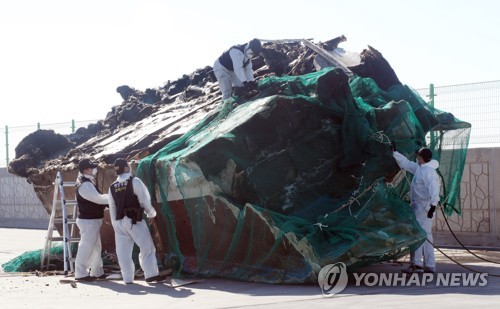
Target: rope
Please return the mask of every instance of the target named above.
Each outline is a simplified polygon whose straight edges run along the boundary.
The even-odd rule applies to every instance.
[[[373,189],[373,187],[379,182],[375,181],[374,183],[365,189],[365,190],[355,197],[350,197],[348,202],[345,204],[344,204],[334,211],[332,212],[334,213],[338,212],[346,207],[350,206],[354,203],[356,202],[356,203],[360,204],[358,200],[361,196],[362,196],[367,192]]]

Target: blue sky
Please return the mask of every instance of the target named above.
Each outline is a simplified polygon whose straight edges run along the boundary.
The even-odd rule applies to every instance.
[[[327,40],[344,33],[349,40],[341,45],[345,49],[358,52],[370,45],[379,50],[389,62],[402,82],[414,88],[426,87],[431,83],[439,86],[495,80],[500,79],[500,36],[499,1],[490,0],[462,1],[434,0],[406,1],[402,0],[286,1],[213,1],[105,0],[16,0],[0,2],[0,83],[2,111],[0,115],[0,126],[13,126],[88,120],[103,119],[113,106],[123,102],[115,87],[126,84],[137,89],[162,86],[167,80],[174,80],[197,69],[212,64],[222,51],[232,45],[244,43],[255,37],[263,39],[287,39],[312,38],[316,41]]]

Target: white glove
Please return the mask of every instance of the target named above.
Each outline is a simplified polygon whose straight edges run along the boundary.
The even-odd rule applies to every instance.
[[[148,212],[146,212],[147,218],[152,218],[156,217],[156,213],[157,214],[155,209],[154,208],[150,208],[152,209]]]

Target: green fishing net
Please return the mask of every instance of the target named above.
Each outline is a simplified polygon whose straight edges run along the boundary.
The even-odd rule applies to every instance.
[[[349,78],[339,70],[330,68],[302,76],[269,77],[259,81],[259,94],[251,98],[234,98],[221,103],[218,109],[181,137],[140,162],[136,173],[149,187],[154,203],[161,213],[153,229],[161,242],[156,244],[160,255],[177,257],[180,263],[175,275],[191,274],[272,283],[292,283],[315,282],[319,269],[328,263],[343,262],[352,270],[358,267],[402,256],[425,240],[425,235],[416,222],[408,203],[408,192],[411,175],[399,171],[389,146],[393,140],[399,151],[414,161],[416,150],[424,146],[431,148],[441,165],[439,172],[442,177],[442,203],[447,214],[460,213],[460,181],[463,170],[470,132],[470,124],[458,120],[451,114],[434,109],[408,86],[394,86],[386,91],[381,90],[372,79],[357,77]]]

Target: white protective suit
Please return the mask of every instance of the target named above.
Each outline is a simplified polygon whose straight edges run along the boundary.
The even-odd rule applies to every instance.
[[[254,75],[251,58],[247,52],[250,44],[247,43],[243,52],[236,48],[232,48],[228,51],[233,64],[234,71],[229,70],[220,63],[219,58],[215,61],[213,68],[214,74],[217,78],[222,95],[222,100],[225,100],[231,97],[232,93],[232,87],[243,87],[245,81],[254,81]],[[244,68],[244,61],[249,61],[247,65]]]
[[[430,242],[433,242],[432,229],[432,225],[433,219],[428,218],[427,215],[431,205],[437,206],[439,202],[440,182],[436,170],[439,166],[438,161],[432,160],[424,164],[420,165],[407,159],[405,156],[394,150],[393,156],[396,160],[400,168],[414,174],[410,190],[410,198],[412,209],[421,228],[426,232],[428,241],[425,241],[415,252],[411,252],[411,264],[435,271],[435,263],[434,248]]]
[[[101,257],[102,245],[101,246],[100,230],[103,219],[85,219],[77,218],[76,222],[80,232],[81,239],[78,246],[77,255],[75,261],[75,278],[81,278],[89,276],[98,277],[104,275],[103,266],[103,262]],[[99,193],[93,184],[94,180],[94,177],[89,175],[79,173],[77,180],[78,191],[82,198],[97,204],[104,205],[108,204],[108,195]],[[92,181],[90,182],[86,181],[80,184],[80,177],[84,176]]]
[[[116,205],[110,190],[108,200],[111,222],[115,232],[115,240],[117,256],[124,283],[132,283],[134,278],[135,270],[135,266],[132,257],[134,242],[140,247],[139,262],[146,279],[159,275],[156,254],[156,250],[148,227],[144,220],[136,222],[136,224],[132,224],[132,220],[126,216],[122,219],[116,221]],[[143,182],[138,178],[134,176],[133,181],[134,193],[137,197],[140,204],[149,219],[156,217],[156,211],[152,206],[149,191]],[[122,173],[117,178],[117,182],[123,182],[130,178],[131,173]]]

